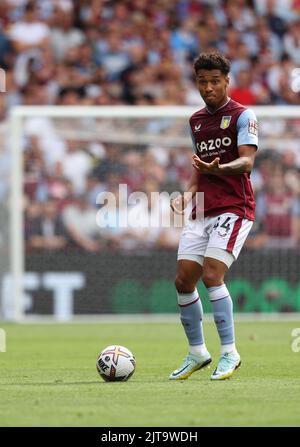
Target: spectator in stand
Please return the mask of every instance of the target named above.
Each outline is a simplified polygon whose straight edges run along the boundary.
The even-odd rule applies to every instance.
[[[294,0],[272,0],[274,1],[266,0],[253,0],[255,10],[258,15],[263,15],[263,16],[267,15],[270,10],[270,3],[274,5],[271,6],[273,13],[279,17],[286,22],[293,20],[296,16],[296,12],[293,7]]]
[[[88,201],[89,205],[96,207],[98,195],[104,191],[106,186],[105,183],[100,182],[97,177],[96,178],[93,174],[89,174],[87,177],[86,182],[86,194]]]
[[[125,167],[122,160],[122,152],[117,145],[111,144],[106,144],[106,158],[100,161],[98,165],[94,167],[92,172],[94,176],[98,178],[100,182],[105,182],[108,175],[112,173],[123,174],[125,170]]]
[[[295,248],[299,239],[300,205],[299,198],[288,189],[285,183],[283,173],[281,167],[277,166],[268,179],[265,188],[264,192],[258,195],[256,214],[258,222],[262,222],[263,231],[267,238],[265,246],[268,248]]]
[[[299,65],[300,61],[300,19],[297,20],[289,24],[287,32],[284,36],[283,41],[284,49],[291,59],[296,65]]]
[[[74,202],[64,208],[62,215],[62,220],[69,238],[74,248],[79,248],[91,253],[94,253],[99,251],[101,247],[100,233],[96,221],[96,209],[88,203],[88,199],[85,195],[81,195],[74,198]]]
[[[264,67],[264,70],[268,70],[274,63],[279,60],[282,54],[283,50],[283,45],[281,39],[274,33],[270,29],[267,21],[265,17],[257,18],[257,22],[255,30],[255,36],[256,54],[259,56],[261,65]]]
[[[23,20],[19,21],[12,25],[9,31],[9,36],[12,42],[13,46],[17,53],[20,53],[34,49],[41,49],[47,47],[49,44],[50,31],[49,27],[38,18],[38,13],[37,9],[36,2],[29,2],[25,7],[25,12]]]
[[[124,48],[124,44],[120,36],[110,33],[107,37],[107,45],[96,57],[96,62],[103,68],[105,75],[105,79],[112,81],[117,81],[121,78],[121,73],[128,67],[130,62],[129,59],[128,54]]]
[[[228,23],[233,26],[233,28],[242,33],[255,26],[255,16],[252,8],[247,5],[247,0],[227,0],[225,3],[225,10],[227,17]]]
[[[270,91],[271,91],[274,102],[278,104],[300,104],[300,99],[298,93],[292,89],[293,75],[296,66],[288,54],[283,54],[281,58],[281,62],[273,65],[270,69],[267,76],[267,83]]]
[[[286,30],[286,22],[277,12],[276,8],[277,0],[267,0],[266,5],[266,10],[264,15],[268,23],[268,25],[272,32],[278,35],[280,38],[285,34]]]
[[[56,200],[60,213],[66,205],[73,203],[74,191],[73,185],[71,181],[67,179],[63,176],[62,167],[61,163],[57,163],[54,168],[52,172],[46,172],[44,176],[40,180],[37,186],[35,193],[35,199],[41,203],[51,199]]]
[[[27,196],[30,200],[36,200],[36,194],[38,186],[42,179],[45,174],[45,160],[42,152],[40,148],[38,138],[36,137],[31,137],[28,142],[28,147],[24,154],[24,191]]]
[[[269,105],[272,101],[272,96],[270,91],[267,86],[264,72],[257,57],[251,57],[251,64],[248,71],[251,71],[252,79],[252,89],[256,96],[257,101],[257,105]]]
[[[144,166],[142,153],[136,150],[131,150],[124,154],[123,160],[125,167],[125,173],[122,181],[128,186],[129,193],[141,190],[141,187],[145,178]]]
[[[136,195],[136,202],[128,211],[128,217],[131,225],[137,223],[140,225],[129,229],[136,242],[135,248],[148,248],[157,246],[160,235],[163,227],[166,223],[171,222],[171,217],[170,202],[165,195],[159,196],[160,190],[160,184],[155,178],[149,178],[144,181],[141,190],[141,200]]]
[[[6,56],[10,49],[10,45],[9,40],[7,36],[3,31],[3,29],[0,21],[0,67],[4,67],[6,64]]]
[[[189,17],[180,23],[178,28],[177,28],[171,32],[170,41],[170,45],[173,52],[173,57],[175,61],[184,67],[186,60],[195,58],[199,50],[199,43],[196,34],[197,26],[195,18]]]
[[[67,151],[65,155],[61,161],[62,168],[62,172],[65,178],[66,178],[72,182],[75,194],[81,194],[85,192],[86,186],[86,178],[92,167],[92,161],[91,157],[86,150],[81,148],[79,141],[67,140]]]
[[[295,196],[300,198],[300,172],[297,166],[297,159],[295,151],[287,149],[283,152],[282,157],[282,165],[284,176],[285,183],[289,189]]]
[[[74,26],[75,19],[73,11],[64,12],[58,7],[54,9],[53,19],[52,19],[54,26],[51,31],[50,36],[51,45],[53,49],[54,55],[57,61],[63,61],[68,51],[69,50],[80,45],[84,43],[85,39],[85,35],[83,31]]]
[[[27,247],[30,250],[44,250],[51,251],[60,250],[66,247],[67,243],[66,232],[58,211],[58,207],[56,201],[50,200],[38,205],[29,207],[28,211],[31,215],[27,223],[26,235]]]
[[[252,88],[252,75],[250,71],[243,70],[238,73],[237,77],[236,84],[230,91],[230,97],[234,100],[244,105],[255,105],[257,101],[256,96]]]
[[[251,250],[260,250],[266,247],[266,245],[268,241],[268,237],[265,231],[264,231],[262,223],[256,219],[256,220],[253,225],[245,243],[244,248]]]

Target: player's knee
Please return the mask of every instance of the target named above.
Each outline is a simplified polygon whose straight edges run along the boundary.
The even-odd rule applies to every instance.
[[[195,284],[191,284],[191,281],[184,275],[177,275],[175,281],[175,286],[178,292],[181,293],[191,293],[193,292],[195,288]]]
[[[202,281],[206,287],[207,288],[221,285],[222,284],[224,279],[222,274],[221,276],[216,270],[208,268],[204,268],[203,271]]]

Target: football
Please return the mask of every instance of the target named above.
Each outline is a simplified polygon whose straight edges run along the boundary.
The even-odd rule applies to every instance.
[[[136,366],[136,361],[134,356],[130,350],[123,346],[117,345],[112,345],[105,348],[100,354],[97,359],[96,367],[99,374],[105,381],[127,381],[133,374],[135,370]]]

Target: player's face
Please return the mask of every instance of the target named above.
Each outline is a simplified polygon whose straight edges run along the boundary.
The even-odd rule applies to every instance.
[[[229,83],[229,77],[225,75],[219,70],[215,69],[211,70],[202,69],[198,71],[196,77],[197,86],[201,96],[205,102],[208,107],[212,109],[216,109],[225,103],[227,99],[227,91]]]

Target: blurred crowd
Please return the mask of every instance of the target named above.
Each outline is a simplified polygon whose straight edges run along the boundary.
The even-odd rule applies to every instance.
[[[297,70],[300,60],[300,0],[90,0],[0,0],[0,66],[7,71],[7,95],[1,95],[0,116],[4,116],[8,108],[15,104],[89,104],[93,105],[136,104],[164,105],[168,104],[199,104],[199,96],[193,81],[192,61],[199,52],[218,49],[232,61],[231,84],[231,97],[244,104],[300,104],[300,74]]]
[[[61,250],[78,248],[90,252],[117,250],[142,251],[152,249],[176,250],[181,229],[180,221],[174,222],[174,216],[170,209],[169,194],[185,190],[190,178],[192,167],[192,147],[185,120],[166,119],[164,133],[169,135],[181,128],[186,144],[173,146],[159,133],[151,144],[133,140],[126,144],[122,142],[123,131],[116,121],[114,133],[119,132],[119,142],[104,142],[98,139],[88,141],[61,138],[54,127],[45,140],[45,125],[53,125],[50,119],[28,118],[25,128],[25,180],[24,184],[26,217],[25,237],[28,250]],[[300,182],[299,119],[280,119],[274,117],[270,119],[260,119],[260,146],[251,176],[257,202],[256,221],[246,243],[246,249],[295,248],[300,246]],[[128,139],[130,127],[133,136],[143,135],[146,141],[163,122],[163,118],[148,118],[139,123],[138,131],[136,120],[122,120]],[[137,194],[143,193],[147,201],[142,202]],[[161,197],[155,196],[155,192],[164,193]],[[98,125],[96,118],[93,127]]]
[[[218,49],[232,61],[230,97],[246,105],[300,105],[300,0],[121,0],[0,0],[0,66],[6,71],[6,93],[0,95],[0,121],[6,118],[10,108],[15,105],[203,105],[194,82],[192,62],[199,52]],[[51,120],[37,118],[26,121],[24,145],[25,165],[25,233],[27,250],[62,250],[78,248],[91,252],[97,252],[108,248],[113,250],[176,249],[180,228],[146,227],[129,229],[117,224],[119,216],[110,213],[113,225],[102,229],[94,220],[105,218],[104,213],[96,215],[102,208],[95,203],[100,192],[111,191],[122,215],[118,184],[126,184],[130,193],[142,190],[149,198],[152,191],[183,191],[191,173],[191,143],[175,147],[158,144],[123,144],[101,140],[100,135],[88,139],[61,135]],[[257,200],[257,219],[247,243],[248,249],[299,246],[300,234],[300,173],[299,120],[266,120],[260,127],[261,144],[252,178]],[[147,131],[160,134],[165,130],[160,120],[149,120]],[[149,217],[149,209],[138,208],[145,223]],[[4,177],[8,171],[3,158],[0,165]],[[168,202],[163,200],[163,213],[169,213]],[[86,122],[91,133],[96,123]],[[6,193],[0,184],[0,195]]]

